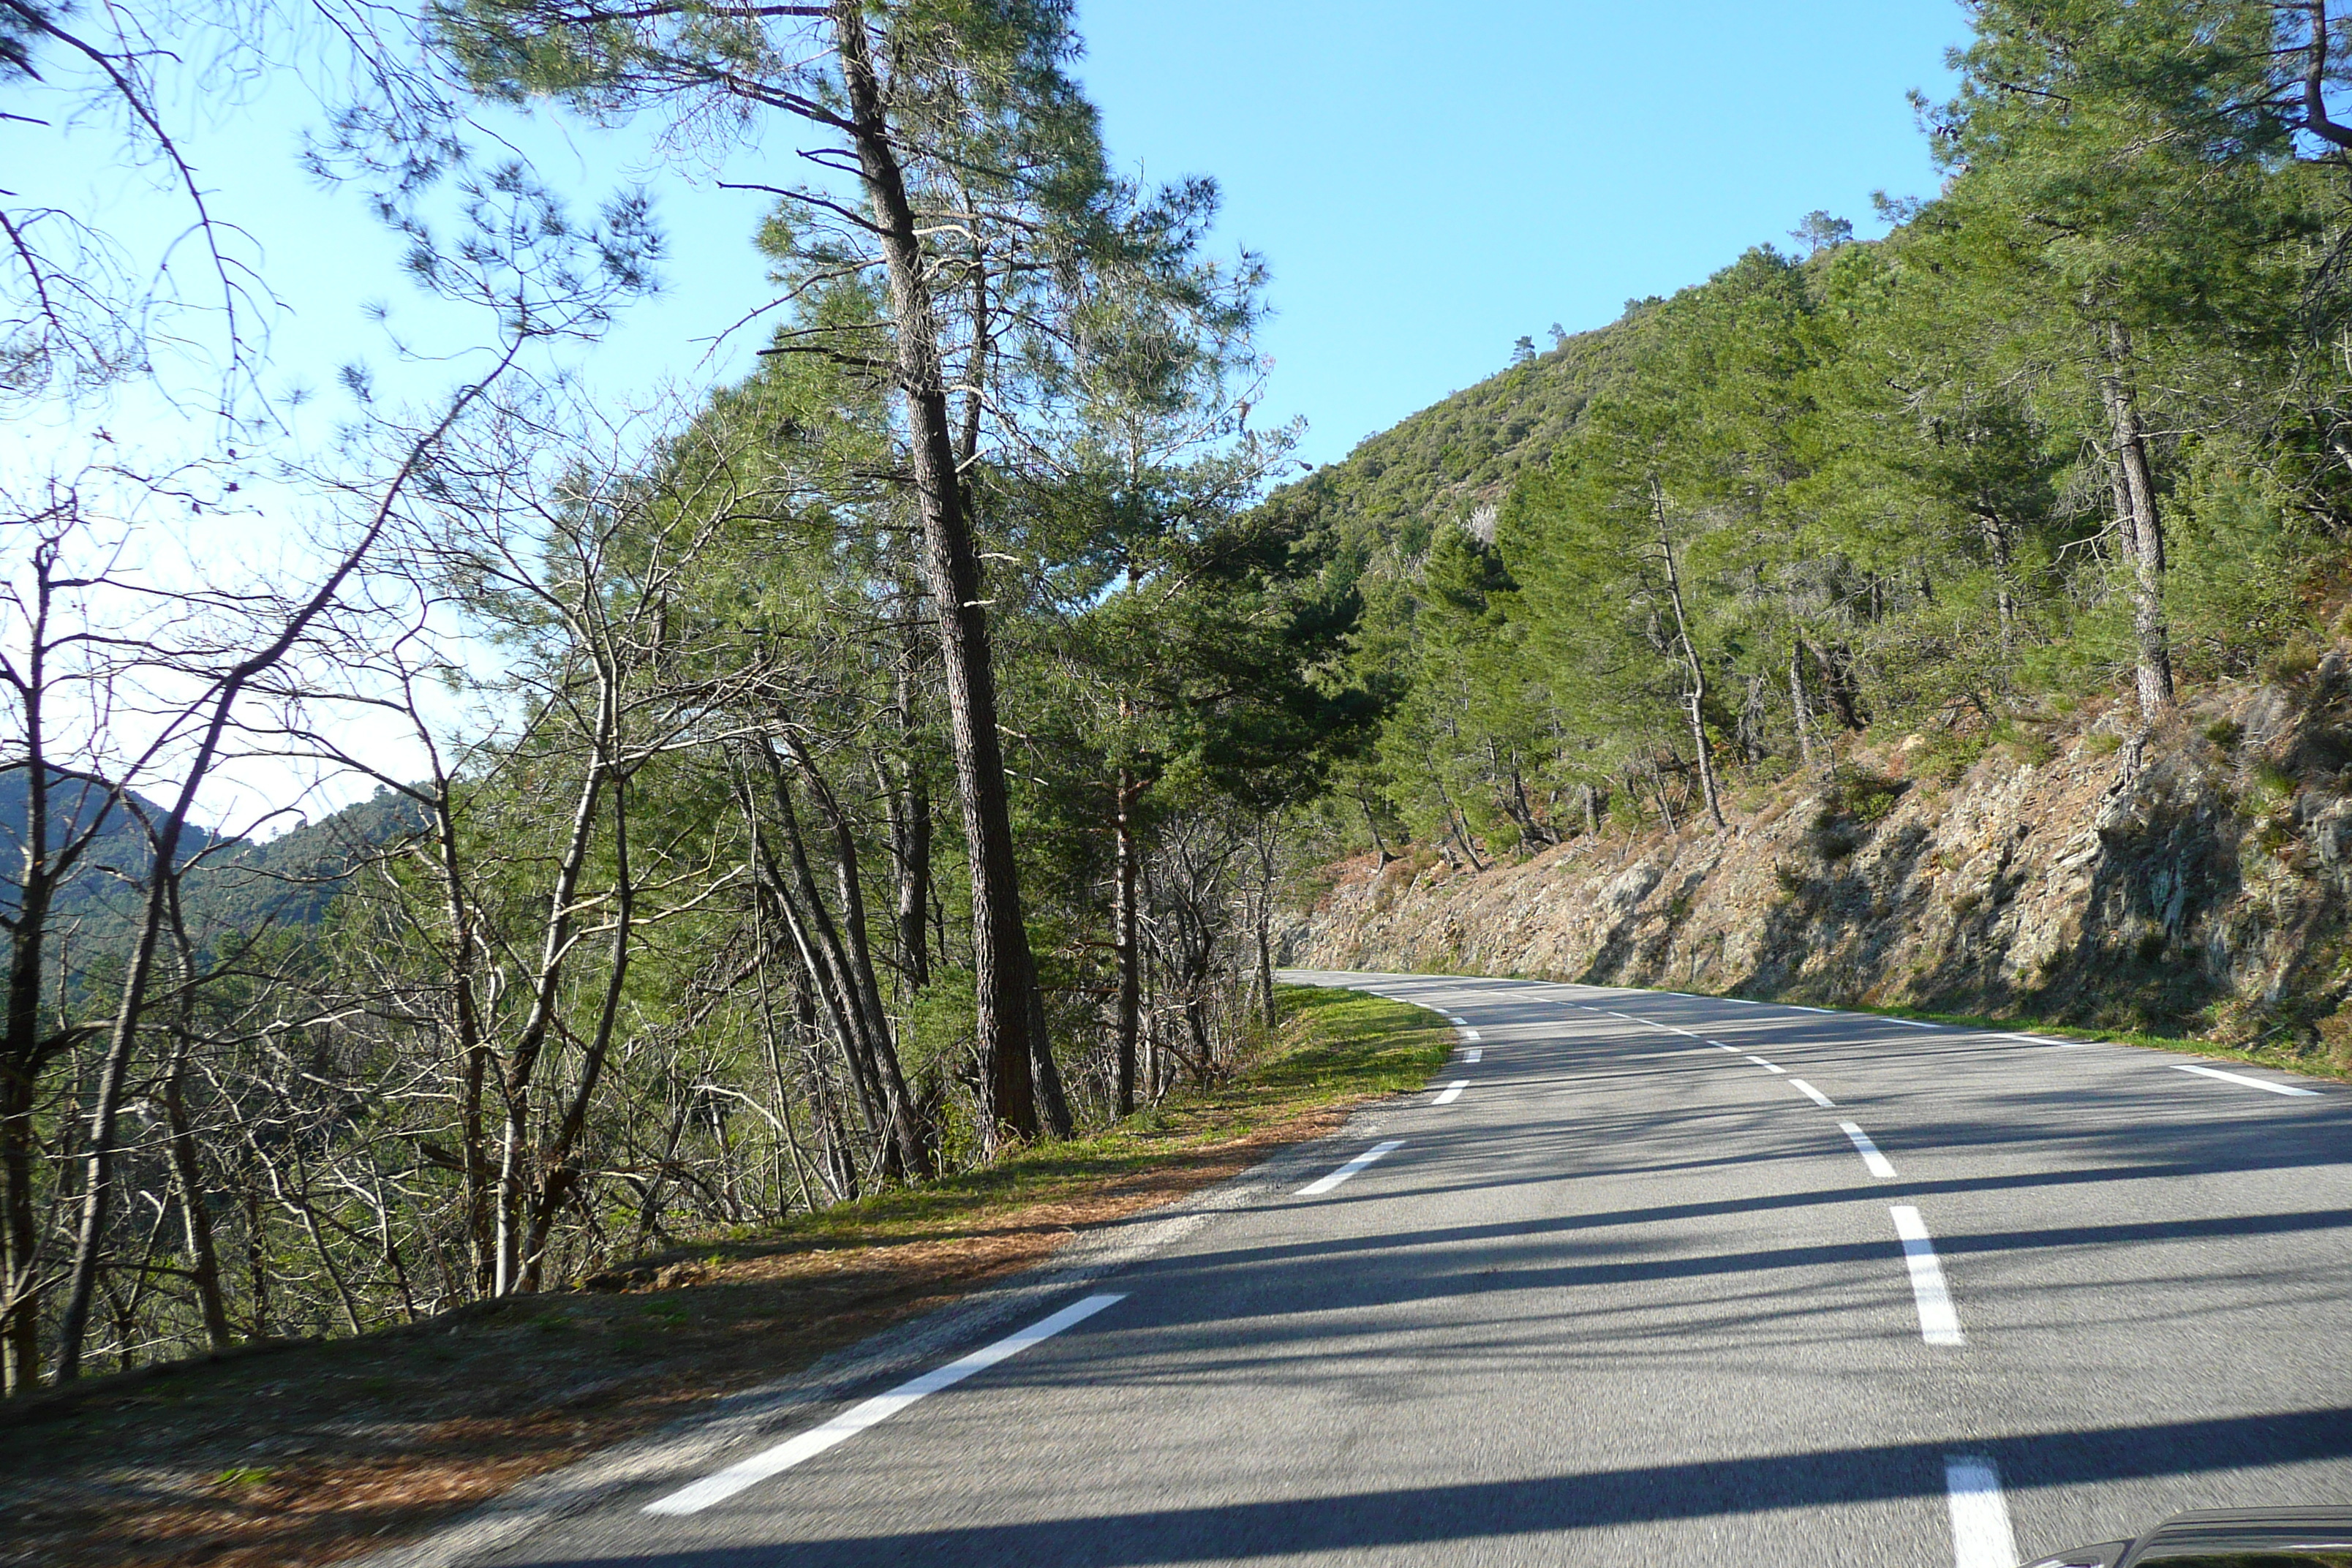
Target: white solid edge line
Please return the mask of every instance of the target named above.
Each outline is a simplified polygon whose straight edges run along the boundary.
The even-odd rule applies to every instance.
[[[1742,1053],[1748,1060],[1776,1075],[1785,1074],[1785,1069],[1765,1059],[1751,1054]]]
[[[1791,1078],[1788,1081],[1790,1086],[1823,1108],[1834,1108],[1834,1101],[1803,1079]]]
[[[2170,1064],[2175,1069],[2288,1096],[2316,1096],[2320,1091],[2304,1087],[2281,1084],[2198,1064]]]
[[[1879,1180],[1897,1180],[1897,1173],[1871,1139],[1856,1123],[1843,1121],[1839,1125],[1852,1142],[1870,1173]]]
[[[1461,1096],[1467,1086],[1468,1080],[1454,1080],[1434,1099],[1433,1104],[1442,1106],[1451,1103]]]
[[[1923,1341],[1931,1345],[1958,1346],[1965,1342],[1942,1271],[1930,1237],[1915,1205],[1893,1205],[1890,1212],[1906,1257]]]
[[[1885,1016],[1883,1021],[1916,1028],[1932,1030],[1946,1027],[1938,1024],[1911,1020],[1900,1017]]]
[[[1989,1457],[1953,1453],[1945,1459],[1955,1568],[2014,1568],[2019,1561],[1996,1464]]]
[[[1483,1049],[1475,1047],[1464,1050],[1463,1057],[1465,1061],[1470,1063],[1479,1063],[1483,1058]]]
[[[646,1504],[641,1511],[659,1515],[693,1514],[793,1467],[893,1416],[922,1398],[950,1386],[1058,1333],[1124,1299],[1124,1292],[1091,1295],[1014,1333],[847,1409],[824,1423]]]
[[[1401,1146],[1402,1140],[1391,1140],[1381,1142],[1323,1177],[1297,1190],[1297,1195],[1317,1195],[1329,1192],[1376,1161]]]

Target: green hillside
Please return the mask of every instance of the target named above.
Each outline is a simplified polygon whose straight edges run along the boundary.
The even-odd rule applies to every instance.
[[[179,862],[186,868],[183,894],[193,937],[206,943],[230,932],[252,933],[273,927],[315,928],[359,861],[421,828],[423,816],[406,797],[387,791],[268,840],[228,840],[193,822],[186,830]],[[71,922],[75,942],[93,952],[114,951],[127,941],[153,859],[139,817],[160,823],[165,808],[139,792],[129,792],[136,810],[112,810],[58,899],[54,918]],[[25,769],[0,772],[0,913],[14,913],[21,884],[28,796]],[[102,794],[60,774],[52,783],[53,842],[96,816]]]
[[[1363,440],[1345,458],[1275,493],[1268,505],[1312,516],[1331,539],[1367,557],[1387,544],[1412,557],[1426,548],[1433,529],[1448,521],[1473,524],[1481,509],[1497,504],[1523,471],[1546,465],[1594,397],[1627,373],[1640,322],[1654,301],[1635,301],[1619,322],[1574,335]]]

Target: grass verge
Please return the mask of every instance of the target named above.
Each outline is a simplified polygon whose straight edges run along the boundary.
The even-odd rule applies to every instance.
[[[1422,1087],[1453,1047],[1452,1030],[1428,1011],[1347,991],[1282,987],[1282,1028],[1223,1086],[1177,1096],[1093,1137],[1020,1151],[988,1169],[682,1247],[599,1276],[589,1288],[523,1298],[375,1334],[179,1369],[144,1381],[95,1380],[87,1395],[37,1420],[0,1420],[0,1563],[94,1568],[200,1563],[229,1568],[334,1562],[421,1534],[529,1478],[684,1415],[713,1397],[784,1375],[880,1328],[1040,1261],[1080,1229],[1159,1205],[1235,1174],[1286,1145],[1333,1131],[1355,1104]]]

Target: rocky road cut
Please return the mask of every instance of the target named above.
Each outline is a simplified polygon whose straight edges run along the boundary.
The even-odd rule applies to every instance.
[[[2129,1532],[2181,1509],[2352,1500],[2352,1090],[2225,1062],[1773,1005],[1563,984],[1295,972],[1297,982],[1354,985],[1433,1008],[1455,1022],[1462,1047],[1425,1092],[1361,1117],[1286,1183],[928,1369],[733,1443],[688,1480],[653,1476],[502,1551],[503,1563],[843,1568],[849,1564],[1528,1563],[1990,1565]]]

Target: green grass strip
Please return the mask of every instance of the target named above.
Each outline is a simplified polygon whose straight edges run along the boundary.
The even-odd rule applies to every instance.
[[[1015,1150],[990,1165],[918,1185],[896,1188],[737,1234],[710,1247],[714,1260],[737,1249],[769,1253],[782,1245],[874,1244],[948,1233],[1029,1205],[1068,1199],[1191,1152],[1323,1109],[1419,1090],[1447,1058],[1456,1044],[1450,1026],[1426,1009],[1345,989],[1278,985],[1279,1027],[1245,1049],[1233,1071],[1209,1089],[1174,1089],[1158,1104],[1090,1135]]]

